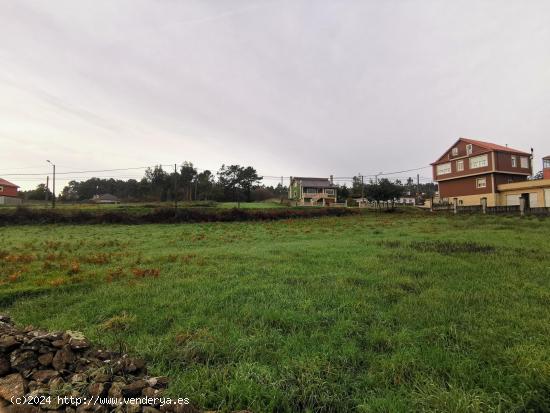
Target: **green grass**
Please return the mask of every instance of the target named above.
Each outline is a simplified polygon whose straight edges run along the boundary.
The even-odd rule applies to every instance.
[[[154,373],[171,376],[171,394],[187,397],[203,408],[232,410],[248,408],[255,412],[333,411],[344,412],[505,412],[550,411],[550,220],[510,217],[369,214],[361,216],[255,223],[118,226],[30,226],[1,228],[0,311],[10,313],[17,322],[53,329],[80,330],[97,342],[117,349],[121,344],[148,360]]]

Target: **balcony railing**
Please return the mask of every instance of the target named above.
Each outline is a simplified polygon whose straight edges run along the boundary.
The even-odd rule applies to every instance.
[[[303,198],[328,198],[326,197],[334,198],[335,196],[335,194],[330,194],[322,192],[320,193],[311,193],[303,192],[302,195]]]

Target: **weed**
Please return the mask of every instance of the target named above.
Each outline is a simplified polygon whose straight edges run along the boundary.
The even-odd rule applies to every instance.
[[[67,272],[70,275],[74,275],[79,273],[80,271],[80,263],[77,261],[73,261],[69,264],[69,268]]]
[[[150,277],[158,278],[160,274],[160,269],[156,268],[134,268],[131,270],[135,277],[139,278]]]
[[[435,241],[419,241],[411,243],[411,247],[416,251],[427,252],[436,252],[442,254],[465,253],[487,254],[495,252],[496,248],[493,246],[484,244],[480,244],[470,241],[466,242],[462,242],[442,240],[437,240]]]

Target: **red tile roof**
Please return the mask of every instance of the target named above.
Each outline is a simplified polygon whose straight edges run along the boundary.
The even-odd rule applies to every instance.
[[[515,149],[509,147],[496,144],[467,138],[462,137],[461,140],[484,148],[490,150],[496,151],[500,151],[516,153],[527,155],[531,155],[529,153]]]
[[[9,186],[18,188],[20,187],[4,179],[0,178],[0,185],[5,186]]]

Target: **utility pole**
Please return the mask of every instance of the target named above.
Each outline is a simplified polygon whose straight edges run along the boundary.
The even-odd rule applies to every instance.
[[[177,211],[177,183],[178,179],[177,172],[177,164],[174,164],[174,206]]]
[[[48,174],[46,178],[45,195],[45,201],[47,205],[48,200],[49,184],[49,176]]]
[[[56,202],[55,186],[56,174],[56,166],[49,160],[46,161],[51,164],[53,167],[53,181],[52,200],[52,208],[55,208]]]
[[[375,183],[378,184],[378,176],[383,174],[383,172],[379,172],[379,173],[375,175]]]
[[[364,197],[364,178],[362,174],[360,172],[359,175],[361,179],[361,198],[363,201]]]

